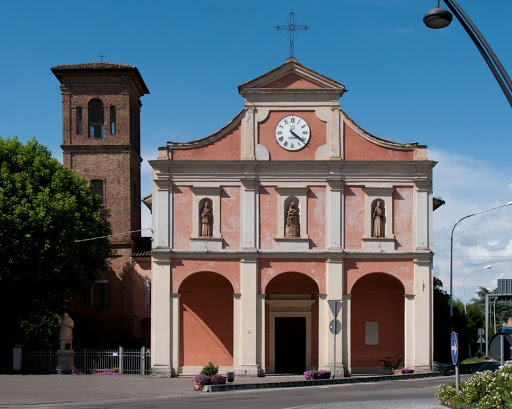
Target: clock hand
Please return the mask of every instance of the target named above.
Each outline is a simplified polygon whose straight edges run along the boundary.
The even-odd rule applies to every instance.
[[[306,143],[305,139],[296,134],[295,132],[290,130],[290,133],[298,139],[305,144]]]

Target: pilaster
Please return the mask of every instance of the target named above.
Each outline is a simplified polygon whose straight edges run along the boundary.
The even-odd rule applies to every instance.
[[[172,186],[170,180],[157,180],[153,179],[152,198],[152,205],[153,209],[152,216],[153,246],[157,248],[170,248],[172,245],[172,211],[173,213],[172,204]]]
[[[336,318],[328,305],[327,313],[328,315],[327,325],[325,328],[327,331],[327,355],[328,365],[332,371],[336,363],[336,376],[343,376],[343,367],[344,361],[343,357],[344,345],[344,324],[345,318],[344,313],[345,307],[343,297],[343,289],[344,285],[343,278],[344,261],[341,255],[339,256],[330,256],[326,263],[326,277],[327,299],[327,303],[334,300],[338,301],[338,315]],[[334,335],[330,330],[329,324],[337,318],[341,323],[342,331],[338,334]]]
[[[414,199],[415,208],[414,211],[414,232],[415,230],[414,243],[415,249],[420,250],[429,249],[431,245],[430,240],[430,234],[431,230],[430,226],[432,222],[431,218],[432,212],[431,185],[430,181],[417,181],[415,186]]]
[[[343,201],[343,191],[344,181],[340,179],[327,180],[329,188],[327,191],[327,217],[326,224],[327,248],[330,250],[340,250],[343,246],[343,208],[344,210]]]
[[[433,289],[432,266],[432,253],[422,255],[418,255],[414,260],[414,273],[415,277],[414,282],[415,295],[414,300],[414,320],[415,324],[414,331],[414,338],[416,342],[414,354],[415,356],[414,369],[417,371],[428,371],[431,367],[433,356]]]
[[[257,242],[257,190],[259,185],[256,179],[246,179],[242,181],[243,190],[242,188],[241,213],[241,224],[242,246],[245,249],[252,249],[256,248]]]
[[[151,315],[151,372],[153,377],[171,377],[172,373],[171,360],[171,302],[170,293],[171,283],[170,258],[168,254],[166,255],[152,255]]]
[[[241,260],[240,282],[241,296],[241,304],[239,320],[240,331],[239,334],[239,355],[238,366],[235,372],[238,376],[258,376],[260,373],[260,368],[257,361],[258,351],[258,303],[257,296],[258,268],[257,259],[252,257],[248,257]]]

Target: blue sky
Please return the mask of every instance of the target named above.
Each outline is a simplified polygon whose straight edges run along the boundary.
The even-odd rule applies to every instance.
[[[282,64],[289,55],[288,35],[273,28],[278,24],[286,24],[291,8],[295,11],[297,24],[308,24],[309,30],[296,34],[295,55],[300,63],[345,85],[349,91],[340,100],[342,109],[362,127],[374,135],[403,143],[416,141],[429,147],[429,158],[440,162],[435,170],[434,192],[448,203],[435,213],[435,274],[448,284],[449,233],[454,223],[465,215],[512,201],[511,131],[512,110],[482,58],[457,20],[444,30],[429,30],[422,23],[423,14],[436,5],[434,0],[335,0],[301,1],[264,0],[257,2],[226,1],[152,1],[112,0],[77,2],[55,0],[50,2],[30,1],[3,2],[0,15],[0,74],[1,82],[0,137],[17,136],[22,140],[34,137],[51,149],[55,157],[61,160],[61,100],[58,80],[50,73],[51,66],[97,61],[102,53],[105,61],[137,66],[151,93],[143,98],[142,117],[143,194],[150,194],[150,171],[146,161],[156,157],[157,147],[168,141],[185,141],[204,137],[223,127],[243,108],[243,100],[236,87]],[[462,277],[469,272],[494,263],[493,269],[470,276],[466,281],[467,299],[478,285],[496,287],[496,278],[512,277],[512,207],[490,213],[484,219],[477,217],[458,227],[455,245],[454,293],[462,299]],[[509,24],[512,11],[511,0],[459,0],[460,4],[475,22],[507,70],[512,74],[512,29]]]

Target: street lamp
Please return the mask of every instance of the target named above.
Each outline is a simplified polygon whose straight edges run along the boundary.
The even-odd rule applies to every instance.
[[[454,231],[457,226],[461,221],[473,216],[489,212],[507,206],[512,205],[512,200],[506,204],[475,213],[465,216],[457,221],[453,227],[451,232],[450,255],[450,321],[451,325],[453,324],[452,320],[453,314],[453,239]]]
[[[491,269],[494,266],[492,265],[488,265],[481,269],[467,273],[463,280],[463,289],[464,303],[464,307],[465,315],[467,312],[466,307],[465,288],[465,279],[470,275],[475,272]]]
[[[512,81],[502,65],[481,33],[469,17],[455,0],[444,0],[450,11],[439,7],[439,0],[437,0],[437,7],[429,11],[424,15],[423,20],[427,27],[435,29],[443,28],[449,25],[452,20],[452,13],[455,15],[478,49],[496,79],[509,103],[512,108]]]

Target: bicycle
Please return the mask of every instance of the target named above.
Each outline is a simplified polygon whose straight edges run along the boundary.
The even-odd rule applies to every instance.
[[[400,354],[399,353],[397,362],[395,366],[391,366],[391,356],[385,358],[387,359],[383,360],[380,360],[378,365],[377,367],[378,373],[382,375],[386,375],[390,374],[393,370],[402,369],[404,368],[404,362]]]

